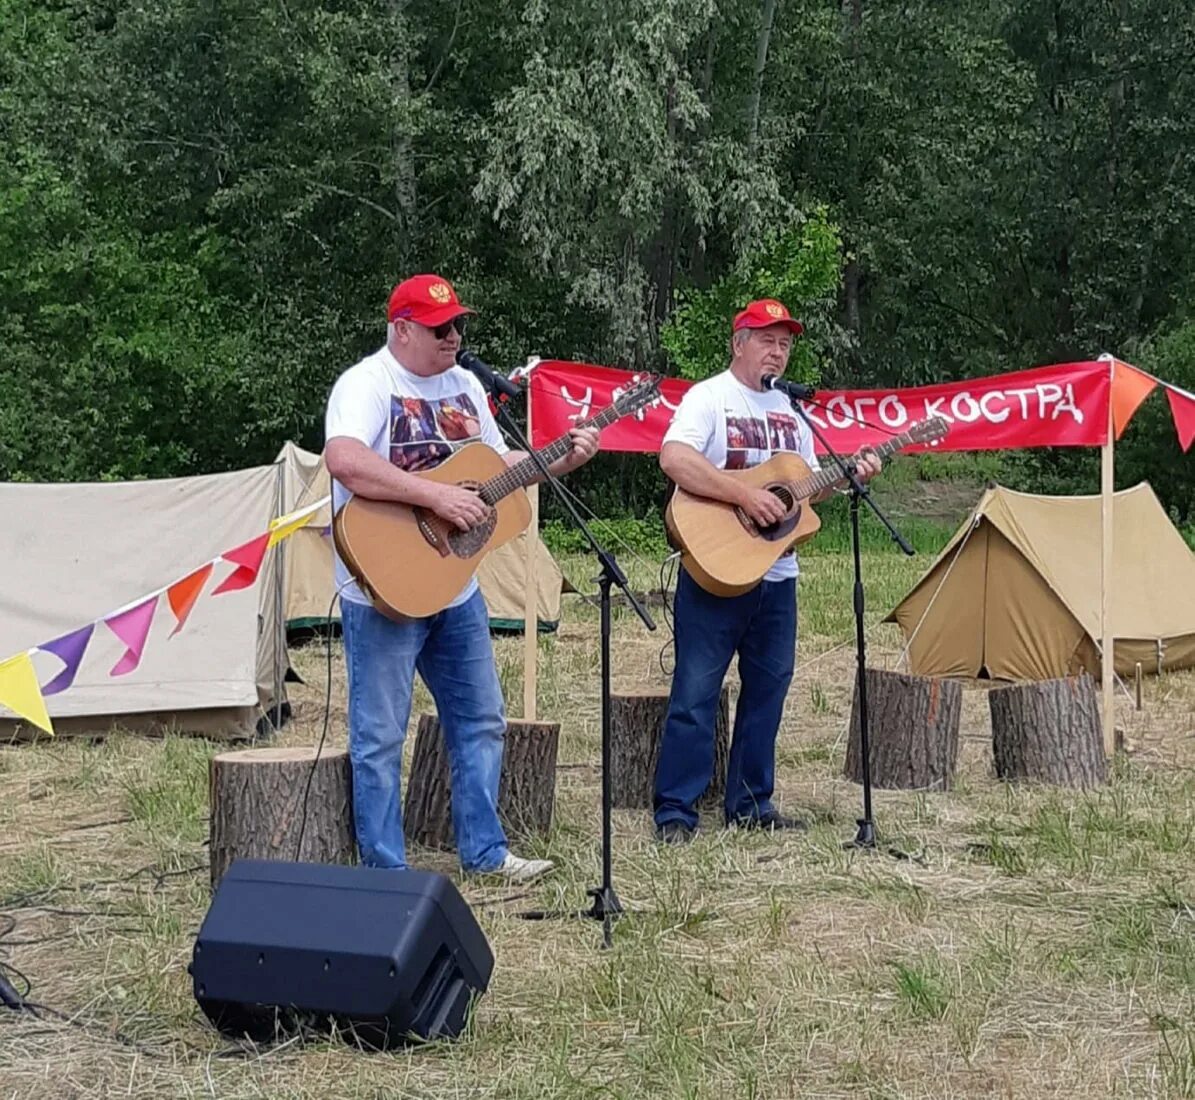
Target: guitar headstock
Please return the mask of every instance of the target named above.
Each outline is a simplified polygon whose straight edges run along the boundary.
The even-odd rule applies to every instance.
[[[925,420],[917,422],[911,426],[907,433],[912,443],[933,443],[945,437],[949,430],[949,424],[945,419],[939,416],[931,416]]]
[[[612,408],[619,417],[631,415],[648,405],[660,396],[661,377],[657,375],[650,375],[639,380],[626,390],[615,393]]]

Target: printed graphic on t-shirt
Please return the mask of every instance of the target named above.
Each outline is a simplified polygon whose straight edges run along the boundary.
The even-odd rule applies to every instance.
[[[725,468],[731,470],[744,469],[758,464],[768,456],[759,453],[767,449],[767,433],[763,421],[757,418],[737,415],[726,415],[726,429],[727,453]]]
[[[462,444],[480,436],[480,420],[472,398],[465,392],[448,397],[432,400],[392,395],[391,399],[389,456],[391,463],[408,472],[417,472],[433,468],[445,460]]]
[[[773,452],[782,451],[798,451],[798,434],[796,418],[789,414],[772,411],[767,411],[767,418],[769,447]]]
[[[798,451],[797,423],[795,417],[781,412],[767,411],[766,422],[758,418],[733,415],[726,415],[726,428],[727,450],[725,468],[729,470],[741,470],[760,464],[779,451]]]

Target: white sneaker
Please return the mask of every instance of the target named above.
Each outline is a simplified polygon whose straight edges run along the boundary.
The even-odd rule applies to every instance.
[[[512,882],[527,883],[532,882],[542,877],[554,868],[554,863],[549,860],[522,859],[509,851],[502,864],[487,874],[497,877],[502,877]]]

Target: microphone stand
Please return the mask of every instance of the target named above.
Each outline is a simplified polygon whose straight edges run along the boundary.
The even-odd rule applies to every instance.
[[[850,486],[850,512],[854,573],[853,606],[856,628],[857,670],[857,687],[859,695],[860,744],[863,780],[863,817],[857,820],[857,832],[853,840],[843,843],[843,849],[877,850],[877,845],[872,803],[869,725],[865,670],[866,664],[864,620],[864,590],[862,579],[859,520],[859,503],[864,500],[888,530],[893,540],[906,555],[913,556],[914,550],[876,504],[865,484],[859,480],[855,463],[842,458],[830,445],[825,436],[805,411],[800,401],[790,394],[790,402],[795,412],[803,419]],[[898,859],[909,859],[908,855],[890,847],[888,853]]]
[[[602,880],[599,886],[591,888],[585,893],[594,900],[589,909],[565,912],[530,911],[520,915],[525,919],[538,920],[562,917],[600,920],[603,926],[603,946],[612,947],[612,920],[622,914],[623,908],[614,888],[612,878],[611,712],[611,587],[617,584],[648,630],[655,631],[656,624],[631,590],[627,579],[612,553],[600,544],[563,489],[505,409],[504,398],[498,387],[482,380],[494,400],[498,419],[536,464],[543,478],[584,536],[601,567],[597,580],[600,592],[601,672],[601,728]],[[535,624],[524,623],[524,629],[536,629]]]

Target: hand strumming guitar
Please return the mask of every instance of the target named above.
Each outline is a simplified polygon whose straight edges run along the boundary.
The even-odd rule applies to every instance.
[[[744,486],[744,491],[738,505],[759,527],[768,527],[784,518],[787,510],[785,505],[778,496],[768,490]]]
[[[432,511],[443,519],[466,531],[485,520],[489,510],[476,491],[449,484],[438,485],[436,493],[430,504]]]

